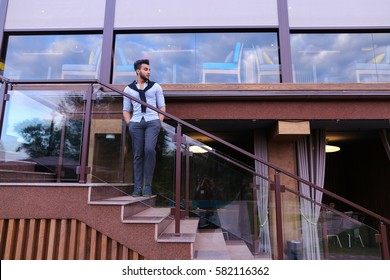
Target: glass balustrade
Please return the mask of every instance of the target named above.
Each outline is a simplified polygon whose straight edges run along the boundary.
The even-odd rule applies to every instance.
[[[82,135],[84,112],[83,92],[71,91],[31,90],[9,91],[9,99],[5,107],[4,120],[1,135],[1,150],[2,180],[10,182],[41,182],[78,181],[77,168],[80,164],[79,161],[82,142]]]
[[[110,183],[131,182],[132,168],[127,168],[131,161],[127,160],[130,157],[126,157],[126,162],[123,161],[124,153],[130,153],[132,149],[125,149],[125,140],[126,134],[121,133],[123,129],[122,118],[122,96],[106,93],[99,90],[95,92],[96,99],[92,102],[92,116],[90,133],[88,159],[88,165],[91,169],[88,176],[88,182],[93,183]]]
[[[351,259],[374,260],[381,260],[381,251],[379,245],[376,241],[376,236],[379,232],[358,219],[361,213],[357,212],[348,212],[337,214],[327,211],[321,212],[320,226],[323,234],[321,240],[323,244],[323,253],[324,259],[345,260]]]
[[[251,171],[236,165],[236,162],[229,160],[213,148],[188,137],[187,138],[187,148],[190,152],[188,157],[187,166],[189,177],[189,203],[191,216],[199,217],[199,229],[211,229],[220,228],[224,234],[226,240],[242,240],[253,249],[254,239],[254,224],[257,219],[257,215],[253,198],[253,175]]]
[[[214,147],[216,140],[207,138],[202,142],[190,136],[201,132],[190,125],[183,124],[183,138],[177,136],[178,122],[169,118],[162,125],[156,149],[156,166],[153,183],[153,203],[139,201],[168,211],[180,203],[180,208],[188,219],[198,218],[198,232],[219,230],[226,242],[240,242],[246,245],[254,256],[265,255],[270,258],[277,256],[278,242],[274,232],[282,233],[283,259],[382,259],[381,250],[377,241],[377,220],[364,215],[358,208],[351,208],[347,202],[336,201],[337,208],[333,209],[326,204],[333,199],[330,195],[320,195],[308,186],[306,191],[300,190],[297,179],[287,174],[281,176],[282,191],[280,221],[274,169],[251,158],[244,163],[228,156],[225,149],[223,153]],[[113,195],[132,199],[133,177],[131,142],[126,125],[122,122],[122,95],[96,87],[93,92],[89,141],[83,144],[85,118],[87,114],[86,91],[64,90],[9,90],[9,99],[6,103],[1,138],[1,182],[79,182],[82,161],[83,145],[88,146],[87,173],[87,183],[113,191]],[[180,163],[180,197],[176,197],[176,165]],[[177,139],[182,139],[180,146],[180,157],[176,157]]]
[[[321,199],[318,191],[314,196],[318,199],[308,197],[316,192],[308,188],[306,194],[301,196],[293,195],[297,201],[296,206],[283,204],[282,210],[283,216],[283,234],[285,259],[312,260],[319,259],[342,260],[377,260],[381,259],[381,251],[379,245],[376,241],[377,230],[370,226],[363,213],[348,206],[349,211],[340,211],[321,203],[329,198],[325,196]],[[293,185],[285,187],[286,191],[282,195],[292,195]]]

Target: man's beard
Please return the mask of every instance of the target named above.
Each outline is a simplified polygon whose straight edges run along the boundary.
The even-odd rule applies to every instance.
[[[149,80],[147,76],[141,73],[140,74],[140,78],[145,81],[148,81]]]

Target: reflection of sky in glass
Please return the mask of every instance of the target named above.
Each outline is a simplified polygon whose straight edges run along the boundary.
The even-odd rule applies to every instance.
[[[291,35],[291,41],[293,64],[295,74],[297,82],[356,82],[356,63],[367,63],[379,54],[386,52],[387,46],[390,46],[390,34],[358,34],[352,33],[350,34],[343,33],[339,34],[295,34]]]
[[[61,121],[61,116],[57,112],[58,106],[57,108],[49,107],[44,105],[40,102],[30,97],[34,97],[34,94],[24,94],[23,92],[13,92],[9,101],[6,106],[5,119],[6,134],[19,137],[18,133],[14,130],[16,125],[24,121],[36,119],[43,120],[47,120],[51,121],[53,117],[56,120]],[[40,93],[34,93],[37,95]]]
[[[61,68],[63,64],[67,63],[84,64],[88,64],[91,51],[95,50],[97,46],[101,45],[102,39],[102,35],[24,35],[16,36],[9,36],[6,57],[6,68],[4,76],[7,76],[7,68],[20,70],[20,79],[57,79],[61,78]]]
[[[9,101],[7,102],[4,119],[4,124],[1,139],[1,146],[4,151],[8,151],[4,155],[4,160],[23,159],[29,157],[22,151],[16,153],[16,151],[23,139],[15,129],[15,126],[25,121],[30,121],[37,119],[44,121],[50,119],[53,110],[43,106],[38,102],[19,92],[13,92]]]
[[[152,79],[160,83],[200,83],[202,76],[202,65],[206,62],[224,62],[229,60],[229,56],[237,42],[242,42],[244,46],[241,67],[241,77],[243,83],[256,82],[257,65],[255,61],[254,48],[258,47],[266,54],[268,63],[279,64],[279,51],[276,33],[173,33],[169,34],[117,34],[115,40],[115,66],[121,64],[117,50],[122,49],[127,65],[123,70],[123,74],[115,83],[129,83],[134,77],[133,63],[136,59],[149,58],[151,62]],[[390,34],[379,33],[375,34],[365,33],[342,33],[314,34],[291,34],[291,41],[294,75],[297,82],[356,82],[356,73],[357,63],[366,63],[382,54],[386,54],[387,48],[390,44]],[[102,35],[11,35],[8,40],[4,77],[27,79],[61,79],[61,68],[63,64],[89,64],[91,52],[102,44]],[[212,83],[236,83],[238,78],[233,75],[214,75],[208,75],[207,82]],[[365,75],[362,81],[390,81],[390,75]],[[275,77],[271,82],[279,82],[279,77]],[[388,63],[386,55],[382,63]]]
[[[31,153],[26,153],[24,149],[17,151],[23,143],[29,143],[28,139],[20,132],[29,126],[35,127],[40,124],[43,127],[39,130],[40,136],[47,139],[53,135],[58,135],[58,132],[62,130],[64,125],[64,121],[68,120],[67,124],[66,135],[70,135],[68,140],[65,140],[65,153],[70,154],[75,153],[74,149],[79,149],[73,144],[72,135],[82,133],[79,132],[80,126],[77,126],[78,118],[76,113],[82,113],[83,109],[83,93],[74,91],[10,91],[10,99],[7,103],[5,109],[3,130],[1,134],[0,149],[0,159],[7,160],[25,160],[30,158]],[[53,124],[53,134],[47,130]],[[38,140],[37,145],[41,145]],[[76,123],[71,121],[73,119]],[[71,125],[72,123],[77,125]]]
[[[6,153],[0,155],[10,157],[10,159],[24,159],[28,156],[22,151],[16,153],[17,148],[26,140],[22,137],[17,130],[17,126],[23,123],[37,125],[35,124],[50,125],[52,122],[56,130],[61,130],[65,119],[65,114],[72,113],[78,110],[76,103],[82,104],[82,95],[78,93],[63,91],[57,91],[53,92],[49,91],[10,91],[10,99],[7,103],[4,118],[4,124],[1,136],[1,147]]]
[[[234,48],[236,42],[243,42],[245,50],[250,50],[257,45],[268,48],[275,62],[278,63],[278,55],[277,38],[276,33],[193,33],[185,34],[181,33],[175,34],[120,34],[116,36],[116,48],[121,48],[126,56],[126,60],[131,64],[137,59],[146,58],[150,58],[151,68],[151,79],[163,83],[199,83],[201,80],[201,71],[202,63],[207,62],[224,62],[228,55]],[[213,82],[225,82],[234,81],[231,77],[219,77]]]

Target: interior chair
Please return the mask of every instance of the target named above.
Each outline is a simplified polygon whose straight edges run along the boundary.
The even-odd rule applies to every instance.
[[[343,227],[342,225],[343,230],[346,230],[348,237],[348,245],[350,249],[352,244],[351,245],[352,236],[360,241],[361,246],[364,247],[364,244],[361,237],[359,227],[360,229],[361,224],[358,220],[358,215],[354,214],[352,213],[354,212],[345,212],[345,214],[349,217],[344,219],[343,220]]]
[[[98,72],[100,67],[101,55],[101,48],[100,46],[96,48],[96,50],[91,52],[89,58],[89,63],[87,64],[63,64],[62,67],[62,73],[61,78],[63,79],[67,76],[87,76],[95,78],[99,77],[98,76]]]
[[[357,82],[361,82],[362,80],[362,75],[390,75],[390,46],[387,46],[384,52],[382,52],[375,57],[369,61],[365,63],[357,63],[356,66],[356,76]]]
[[[128,77],[132,76],[135,78],[136,76],[133,65],[128,63],[123,51],[123,49],[118,47],[115,52],[115,56],[118,57],[120,63],[115,65],[115,67],[113,73],[113,82],[116,83],[119,77],[130,76]]]
[[[207,62],[203,63],[202,70],[202,83],[206,83],[206,74],[214,74],[233,75],[237,76],[238,83],[241,83],[240,70],[241,61],[242,57],[243,45],[241,42],[237,42],[234,51],[231,52],[232,55],[228,55],[225,60],[225,62]]]
[[[341,217],[329,211],[327,212],[326,213],[327,233],[327,235],[326,236],[329,243],[329,238],[331,237],[336,238],[336,240],[341,249],[342,247],[342,245],[340,241],[339,234],[341,233],[342,227],[342,223],[343,221]]]
[[[261,77],[264,76],[276,75],[279,77],[279,81],[280,83],[281,69],[280,64],[274,64],[274,63],[267,53],[267,52],[264,51],[258,46],[255,47],[257,74],[257,82],[260,83],[261,81]]]

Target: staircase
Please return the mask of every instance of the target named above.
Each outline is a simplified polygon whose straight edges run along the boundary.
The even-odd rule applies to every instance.
[[[108,186],[91,186],[89,189],[89,196],[88,203],[91,205],[97,205],[101,206],[108,205],[112,206],[115,205],[121,208],[121,220],[123,224],[130,224],[137,226],[144,224],[154,225],[154,242],[157,244],[165,244],[164,250],[169,250],[169,244],[182,243],[188,243],[190,252],[191,259],[198,260],[244,260],[255,259],[249,250],[244,241],[238,240],[225,240],[226,233],[219,229],[198,229],[199,218],[188,218],[180,220],[180,234],[175,234],[175,223],[174,218],[171,214],[171,208],[167,207],[155,207],[156,195],[149,197],[133,197],[129,195],[131,188],[118,186],[114,187]]]
[[[39,172],[35,171],[37,164],[34,162],[16,160],[14,161],[6,161],[0,162],[0,182],[12,182],[16,183],[21,182],[55,182],[56,177],[56,173],[46,172]]]

